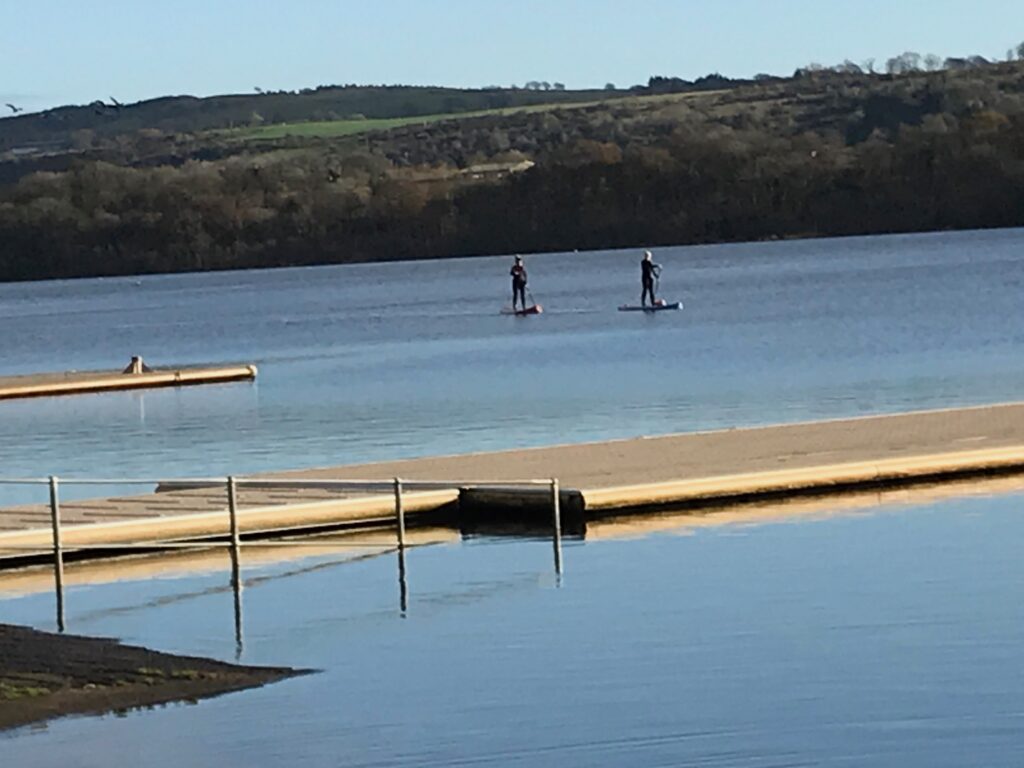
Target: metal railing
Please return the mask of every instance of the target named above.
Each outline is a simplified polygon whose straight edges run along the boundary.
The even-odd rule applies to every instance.
[[[555,574],[560,580],[563,570],[560,488],[558,480],[478,481],[465,482],[408,480],[397,477],[387,480],[282,479],[231,476],[221,477],[154,479],[61,478],[52,476],[44,478],[0,478],[0,486],[42,486],[48,489],[57,628],[62,632],[66,629],[64,586],[65,552],[96,550],[107,554],[114,551],[151,551],[158,550],[229,548],[231,564],[231,582],[235,603],[236,643],[241,654],[241,635],[242,549],[247,546],[307,547],[310,542],[276,538],[244,541],[240,519],[245,514],[239,503],[239,489],[310,489],[352,491],[393,496],[391,523],[394,527],[399,579],[400,607],[403,616],[408,608],[408,594],[406,560],[406,494],[410,492],[474,489],[501,489],[548,488],[550,492],[552,542]],[[61,487],[70,486],[151,486],[162,491],[224,489],[226,502],[226,536],[215,534],[139,541],[65,545],[61,513]],[[39,553],[40,546],[19,546],[0,543],[0,550],[9,552],[23,550]],[[283,533],[281,529],[263,528],[246,533],[263,536]],[[331,542],[331,546],[366,546],[365,542]],[[301,535],[302,529],[288,528],[287,535]],[[284,508],[295,505],[295,501],[269,505]],[[328,504],[332,499],[317,499]],[[383,522],[376,518],[366,522]]]

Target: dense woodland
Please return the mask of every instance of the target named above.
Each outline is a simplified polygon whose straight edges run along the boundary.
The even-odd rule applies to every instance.
[[[447,120],[343,136],[294,136],[259,142],[213,133],[179,133],[144,127],[69,153],[36,156],[0,188],[0,278],[6,280],[362,261],[831,235],[1024,225],[1024,62],[968,62],[968,66],[923,71],[914,65],[879,75],[863,67],[809,68],[788,79],[766,78],[714,90],[658,78],[627,97]],[[55,170],[37,170],[49,161],[64,163]]]

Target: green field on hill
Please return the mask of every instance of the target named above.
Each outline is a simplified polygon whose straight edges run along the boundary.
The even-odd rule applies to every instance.
[[[466,113],[448,113],[395,118],[373,119],[349,119],[326,121],[316,121],[248,127],[218,132],[224,136],[248,141],[271,140],[291,137],[314,138],[326,138],[350,136],[371,131],[386,130],[410,125],[427,124],[445,120],[456,119],[493,114],[501,114],[501,109]]]
[[[249,141],[272,140],[290,137],[311,138],[331,138],[349,136],[371,131],[386,130],[413,125],[425,125],[442,121],[547,111],[558,109],[576,109],[599,105],[604,101],[541,104],[527,106],[390,118],[377,119],[367,118],[285,123],[262,126],[254,126],[218,131],[221,136]]]

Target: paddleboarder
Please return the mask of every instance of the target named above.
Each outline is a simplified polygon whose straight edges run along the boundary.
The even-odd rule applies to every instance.
[[[510,274],[512,278],[513,305],[513,311],[515,311],[517,306],[517,298],[521,299],[523,311],[527,310],[526,297],[527,273],[521,256],[516,255]]]
[[[646,306],[646,299],[649,294],[650,298],[652,307],[657,305],[657,301],[655,297],[655,282],[656,278],[660,277],[661,265],[654,263],[652,259],[652,251],[646,250],[640,263],[641,267],[641,281],[642,285],[641,306]]]

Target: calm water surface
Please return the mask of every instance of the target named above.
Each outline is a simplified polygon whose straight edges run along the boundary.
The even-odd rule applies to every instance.
[[[398,612],[394,557],[331,565],[331,558],[248,570],[243,594],[246,634],[243,661],[321,668],[323,673],[201,703],[118,717],[67,719],[0,738],[0,755],[11,766],[98,766],[126,764],[174,768],[192,766],[714,765],[719,766],[1019,766],[1024,757],[1024,617],[1021,610],[1023,497],[1010,494],[798,522],[671,531],[630,540],[580,541],[566,548],[566,576],[559,587],[552,577],[550,542],[477,540],[410,551],[410,606],[404,619]],[[206,576],[72,589],[67,597],[73,631],[110,634],[163,648],[233,658],[232,601],[224,570]],[[53,599],[40,595],[0,602],[4,619],[50,627]]]
[[[0,765],[100,766],[120,762],[149,766],[638,765],[1016,766],[1024,763],[1024,674],[1020,544],[1024,539],[1021,495],[1005,495],[785,524],[722,527],[568,545],[566,578],[555,583],[548,541],[480,539],[443,544],[410,552],[410,608],[400,616],[393,557],[344,562],[342,555],[246,568],[244,662],[318,667],[323,673],[202,703],[116,717],[68,719],[0,738]],[[262,375],[256,384],[0,403],[0,475],[183,475],[254,471],[1020,399],[1024,377],[1022,230],[658,250],[665,298],[684,300],[685,311],[645,317],[613,310],[638,296],[637,251],[528,257],[532,291],[548,312],[537,318],[503,318],[508,258],[0,286],[0,374],[118,366],[137,353],[154,364],[256,362]],[[184,577],[71,588],[67,597],[70,629],[183,652],[234,658],[232,600],[224,570]],[[0,620],[53,628],[51,595],[0,599]]]
[[[254,361],[260,368],[259,383],[0,403],[0,475],[124,476],[222,474],[639,435],[1018,399],[1024,384],[1024,293],[1024,230],[661,249],[663,295],[686,302],[683,313],[616,313],[618,304],[638,299],[638,251],[527,257],[532,291],[548,312],[538,318],[499,316],[506,294],[509,259],[489,258],[394,264],[0,285],[0,374],[123,366],[133,352],[158,365]]]

